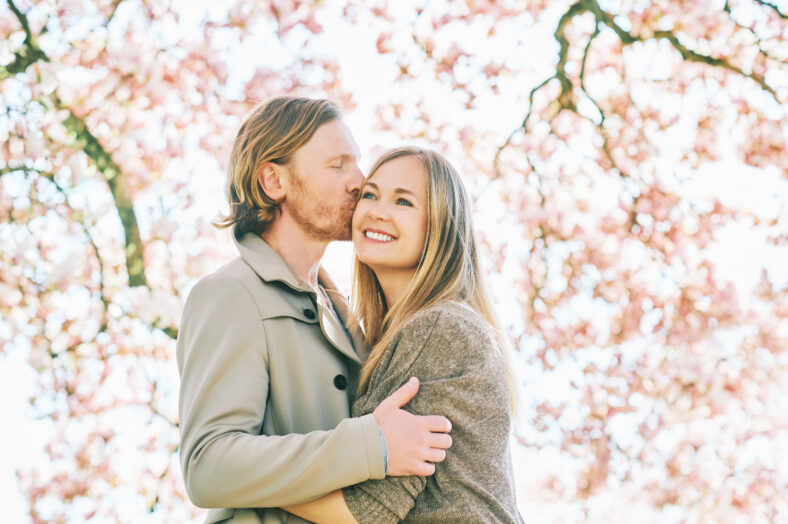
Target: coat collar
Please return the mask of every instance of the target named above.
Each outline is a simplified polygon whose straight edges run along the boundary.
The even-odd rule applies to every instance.
[[[325,289],[340,322],[338,323],[329,312],[320,311],[321,327],[327,339],[341,352],[361,365],[366,354],[366,347],[359,325],[354,325],[347,302],[328,275],[322,267],[318,271],[318,283]],[[307,293],[315,300],[315,292],[294,270],[281,256],[260,237],[252,233],[246,233],[239,239],[233,234],[233,239],[242,259],[266,282],[281,282],[297,292]]]
[[[246,233],[239,239],[233,234],[233,239],[242,258],[261,278],[267,282],[280,281],[298,292],[312,292],[310,286],[304,282],[287,262],[259,236],[252,233]]]

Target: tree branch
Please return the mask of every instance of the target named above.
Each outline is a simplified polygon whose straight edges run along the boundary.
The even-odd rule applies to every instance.
[[[166,335],[173,340],[176,340],[178,335],[178,329],[170,326],[165,326],[159,325],[158,321],[153,323],[153,327],[162,331]]]
[[[25,39],[22,46],[14,54],[14,61],[6,66],[0,66],[0,81],[2,81],[24,71],[32,64],[40,60],[49,61],[45,53],[41,50],[31,32],[26,15],[19,10],[12,0],[7,0],[9,7],[16,17],[25,33]]]
[[[498,148],[494,156],[493,164],[494,168],[494,174],[495,178],[500,178],[500,173],[499,168],[500,156],[503,150],[508,147],[515,135],[520,131],[527,132],[527,124],[533,111],[533,102],[536,92],[539,90],[556,76],[552,76],[541,83],[532,89],[529,96],[529,107],[525,117],[519,127],[513,130],[509,135],[504,143],[500,146]]]
[[[610,28],[617,34],[623,43],[628,45],[637,42],[643,42],[653,39],[665,39],[680,53],[683,59],[687,61],[701,63],[726,69],[753,80],[763,89],[769,93],[778,104],[780,103],[776,93],[765,81],[764,77],[756,73],[747,74],[742,69],[726,60],[699,53],[688,48],[680,42],[674,32],[665,30],[654,31],[652,38],[633,35],[616,24],[612,16],[601,9],[596,0],[580,0],[588,3],[588,9],[594,13],[598,21]]]
[[[542,276],[541,281],[538,283],[530,266],[526,261],[525,266],[530,282],[533,287],[533,294],[529,297],[530,311],[529,315],[532,323],[535,327],[538,327],[535,314],[536,302],[545,286],[546,274]],[[533,256],[537,241],[541,240],[542,246],[542,260],[545,266],[545,272],[547,271],[548,263],[545,252],[548,245],[545,228],[545,220],[541,220],[538,226],[539,233],[533,241],[528,253],[529,260]],[[530,157],[526,154],[526,161],[534,174],[536,181],[535,189],[540,198],[539,205],[543,212],[545,211],[546,199],[542,189],[542,178]]]
[[[716,58],[706,55],[701,54],[689,49],[678,41],[677,35],[670,31],[656,31],[653,36],[658,39],[667,39],[675,49],[681,54],[682,58],[688,61],[708,64],[709,65],[726,69],[753,80],[763,89],[769,93],[777,103],[780,103],[776,93],[765,81],[764,77],[756,73],[747,74],[743,70],[724,59]]]
[[[783,19],[788,19],[788,14],[782,13],[778,6],[769,2],[762,0],[753,0],[758,4],[768,7],[774,10],[777,14],[777,15]]]
[[[114,0],[112,5],[112,9],[108,17],[107,18],[107,25],[111,22],[115,15],[119,6],[122,2],[124,0]]]
[[[587,57],[593,40],[599,35],[600,31],[599,23],[597,22],[595,29],[585,47],[584,52],[579,79],[580,79],[580,88],[589,100],[593,103],[600,115],[600,122],[594,122],[591,118],[585,117],[575,110],[576,114],[587,119],[596,125],[603,140],[602,150],[608,160],[611,164],[618,172],[620,177],[629,177],[628,173],[623,171],[614,159],[609,146],[609,138],[604,126],[606,115],[594,98],[589,94],[585,86],[585,69]]]
[[[585,47],[583,56],[581,64],[581,68],[579,76],[580,84],[581,88],[592,101],[599,110],[599,107],[596,103],[593,98],[588,95],[584,82],[585,76],[585,71],[587,59],[591,46],[591,45],[595,38],[599,35],[600,31],[599,23],[597,22],[595,25],[594,31],[590,37]],[[604,113],[600,116],[604,119]]]
[[[26,15],[24,14],[18,9],[13,0],[7,0],[9,7],[21,24],[26,36],[26,42],[31,42],[32,44],[33,39],[32,35]]]
[[[554,38],[560,45],[555,76],[559,81],[561,85],[561,92],[558,97],[558,101],[561,109],[567,109],[574,110],[576,106],[572,89],[572,83],[566,72],[566,66],[570,44],[565,34],[566,27],[573,18],[587,11],[587,7],[583,4],[583,0],[580,0],[569,8],[561,18],[554,33]]]
[[[126,264],[130,287],[141,286],[147,286],[143,256],[141,239],[131,196],[121,169],[114,161],[111,156],[103,147],[95,136],[89,131],[85,122],[55,97],[55,104],[58,109],[64,109],[68,111],[68,116],[62,123],[70,133],[75,142],[75,147],[84,151],[93,162],[108,184],[124,230]]]
[[[784,60],[774,56],[762,47],[763,40],[753,29],[742,24],[733,18],[729,4],[726,0],[723,10],[729,17],[732,23],[741,29],[748,32],[755,40],[758,51],[761,55],[769,59],[788,66],[788,60]]]
[[[494,156],[493,167],[495,179],[500,176],[499,166],[500,156],[503,150],[507,148],[516,134],[520,131],[527,133],[527,124],[533,111],[533,102],[536,92],[553,79],[558,79],[561,85],[561,92],[558,98],[561,109],[575,109],[576,105],[573,97],[571,81],[565,71],[569,47],[569,43],[564,33],[566,26],[574,17],[588,10],[583,4],[584,0],[580,0],[568,9],[560,19],[554,34],[555,39],[559,42],[559,51],[555,74],[551,76],[532,89],[529,95],[529,107],[527,113],[520,126],[511,132],[503,144],[499,146]]]
[[[88,241],[90,245],[98,265],[99,287],[98,292],[103,308],[103,315],[102,322],[99,328],[99,332],[105,332],[108,325],[108,313],[109,301],[106,296],[105,292],[104,275],[104,263],[95,240],[89,230],[88,225],[82,220],[78,219],[74,221],[81,229]],[[19,171],[27,173],[35,173],[41,177],[49,181],[64,198],[64,205],[74,214],[81,213],[81,211],[76,209],[70,204],[66,189],[57,182],[53,173],[34,168],[24,167],[16,167],[6,166],[0,170],[0,176],[11,172],[15,172]],[[40,205],[47,206],[47,203],[39,201]]]
[[[1,168],[0,169],[0,177],[1,177],[7,174],[19,171],[24,171],[27,169],[23,167],[16,167],[8,165],[5,166]]]
[[[52,99],[57,110],[68,110],[68,116],[62,123],[75,139],[75,147],[83,150],[94,163],[109,185],[124,230],[125,246],[125,255],[130,287],[147,286],[144,269],[141,239],[131,196],[120,168],[87,127],[84,121],[77,116],[54,95]],[[0,81],[22,72],[38,60],[50,61],[48,57],[38,46],[31,32],[26,15],[18,9],[12,0],[7,0],[9,7],[16,16],[26,34],[25,42],[21,50],[17,52],[14,62],[5,68],[0,67]]]
[[[561,91],[556,100],[560,111],[568,109],[587,119],[577,111],[571,80],[565,69],[568,58],[569,42],[565,34],[565,28],[573,18],[586,12],[594,13],[597,23],[594,32],[585,48],[581,66],[580,79],[580,88],[600,112],[601,122],[594,122],[602,133],[603,143],[602,151],[608,159],[618,169],[613,159],[603,125],[605,116],[597,102],[588,93],[584,84],[585,66],[591,43],[599,33],[600,23],[612,30],[625,45],[630,45],[636,42],[665,39],[677,50],[685,61],[701,63],[726,69],[754,81],[778,103],[780,102],[774,89],[767,84],[764,77],[754,72],[748,74],[737,66],[724,59],[702,54],[688,48],[679,41],[675,33],[665,30],[654,31],[653,36],[644,37],[631,34],[616,24],[613,16],[602,9],[596,0],[579,0],[568,8],[559,21],[553,36],[559,45],[559,50],[555,73],[533,89],[530,94],[528,111],[520,127],[512,131],[505,141],[498,148],[494,156],[493,165],[494,175],[497,179],[500,175],[499,165],[501,154],[510,144],[514,136],[520,131],[527,132],[527,124],[533,110],[533,101],[535,93],[551,80],[558,79],[561,85]],[[774,9],[781,17],[786,18],[776,6],[762,0],[754,0],[761,4]],[[771,57],[758,45],[760,52],[766,56]],[[729,12],[729,7],[727,3],[723,9]],[[621,176],[627,175],[619,169]]]

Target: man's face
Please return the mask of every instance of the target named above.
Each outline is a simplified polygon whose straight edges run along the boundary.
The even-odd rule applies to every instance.
[[[282,205],[282,211],[290,214],[310,238],[321,241],[350,240],[350,226],[357,195],[364,178],[357,165],[358,147],[346,125],[340,120],[334,120],[319,127],[309,141],[296,151],[288,168],[288,190]]]

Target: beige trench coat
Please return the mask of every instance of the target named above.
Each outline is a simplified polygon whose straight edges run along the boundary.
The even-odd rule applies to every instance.
[[[355,351],[353,342],[341,324],[347,317],[347,304],[321,269],[319,281],[329,294],[339,319],[322,307],[313,292],[272,248],[256,235],[246,234],[236,243],[241,256],[197,283],[189,295],[184,310],[176,351],[181,381],[179,403],[181,440],[180,457],[187,493],[196,506],[220,508],[209,513],[206,522],[263,523],[305,522],[299,518],[275,508],[312,499],[330,491],[369,479],[384,477],[382,445],[374,416],[349,418],[353,392],[364,355]],[[355,348],[364,348],[362,340],[355,339]]]

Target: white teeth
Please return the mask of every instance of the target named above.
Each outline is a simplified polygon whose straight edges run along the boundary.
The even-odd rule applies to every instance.
[[[364,232],[366,237],[379,241],[388,242],[394,240],[394,237],[387,235],[373,232],[369,231]]]

